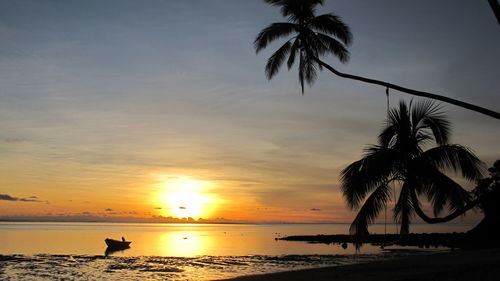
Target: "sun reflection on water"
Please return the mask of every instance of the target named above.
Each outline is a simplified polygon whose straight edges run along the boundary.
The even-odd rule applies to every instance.
[[[164,233],[159,236],[157,244],[160,250],[161,255],[167,256],[191,257],[196,256],[203,255],[207,253],[207,248],[209,248],[212,243],[212,239],[207,236],[200,236],[198,232],[185,231],[187,232]]]

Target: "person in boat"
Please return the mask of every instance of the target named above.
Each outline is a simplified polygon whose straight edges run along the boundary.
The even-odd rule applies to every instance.
[[[124,243],[126,241],[124,237],[122,235],[122,238],[121,238]]]

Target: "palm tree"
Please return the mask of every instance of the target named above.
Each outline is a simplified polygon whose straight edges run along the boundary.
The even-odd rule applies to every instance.
[[[303,94],[304,90],[304,81],[312,86],[317,76],[317,70],[327,69],[338,76],[363,82],[382,86],[387,89],[392,89],[413,95],[442,101],[487,115],[500,120],[500,113],[481,107],[440,95],[411,89],[394,84],[378,80],[340,72],[320,59],[323,55],[334,55],[343,63],[347,62],[349,58],[347,47],[351,44],[352,36],[349,28],[338,16],[331,14],[315,15],[317,5],[323,5],[324,0],[264,0],[265,2],[274,6],[280,7],[282,15],[286,18],[287,22],[274,23],[265,28],[259,33],[254,42],[254,46],[257,53],[264,49],[273,41],[291,36],[268,60],[265,69],[266,75],[269,80],[275,76],[288,55],[287,63],[288,69],[292,68],[298,54],[299,72],[299,80]]]
[[[427,222],[435,223],[448,221],[461,215],[477,204],[477,200],[472,200],[471,194],[444,173],[449,169],[458,173],[467,180],[472,181],[479,179],[482,174],[482,162],[467,148],[460,145],[448,143],[450,135],[450,124],[438,106],[427,100],[415,104],[401,101],[398,108],[390,109],[387,122],[378,138],[378,144],[367,147],[363,158],[351,164],[341,172],[341,188],[348,205],[352,209],[360,209],[350,228],[351,235],[363,235],[368,234],[368,225],[372,223],[391,200],[398,186],[399,195],[394,208],[394,219],[401,225],[400,234],[409,234],[409,225],[414,214],[416,214]],[[428,217],[422,209],[419,196],[426,197],[433,209],[435,217],[447,209],[451,214],[443,218]],[[435,142],[433,147],[427,150],[423,149]]]
[[[257,53],[264,49],[273,41],[280,38],[295,34],[292,38],[287,41],[268,59],[265,70],[267,77],[270,81],[277,73],[288,55],[287,65],[289,70],[292,67],[298,54],[299,72],[299,81],[304,94],[304,80],[311,86],[317,77],[317,68],[321,68],[314,58],[328,54],[332,54],[338,58],[343,63],[347,62],[349,58],[349,53],[346,48],[352,41],[352,36],[348,26],[342,22],[340,18],[333,14],[325,14],[318,16],[315,15],[315,8],[318,4],[322,5],[324,0],[263,0],[266,2],[273,5],[281,7],[281,14],[288,19],[288,22],[273,23],[259,33],[254,42],[254,46]]]

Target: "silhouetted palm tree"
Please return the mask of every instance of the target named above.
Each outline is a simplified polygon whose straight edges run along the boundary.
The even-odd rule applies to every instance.
[[[429,101],[425,101],[412,104],[400,103],[399,108],[393,108],[389,113],[387,123],[378,137],[378,144],[365,149],[366,153],[362,159],[351,164],[341,172],[341,188],[348,205],[352,209],[360,209],[350,228],[351,235],[363,235],[368,233],[367,227],[375,220],[394,195],[390,185],[397,186],[400,191],[394,210],[394,219],[401,224],[400,234],[405,234],[409,232],[409,225],[414,212],[426,221],[432,223],[448,221],[460,215],[477,204],[472,202],[470,194],[444,173],[448,170],[453,170],[469,181],[478,180],[482,174],[482,162],[467,148],[460,145],[448,143],[450,132],[450,124],[441,112],[439,107]],[[418,196],[426,197],[433,209],[435,217],[445,209],[453,213],[445,218],[429,218],[422,210]],[[423,148],[435,142],[435,146],[427,150]]]
[[[257,53],[266,47],[271,42],[279,38],[286,37],[294,33],[294,36],[283,44],[268,60],[265,70],[268,79],[272,79],[278,72],[284,61],[288,57],[287,62],[288,70],[292,67],[298,55],[299,73],[299,79],[303,94],[304,90],[304,80],[311,86],[317,77],[317,67],[322,68],[314,58],[322,56],[326,54],[332,54],[338,58],[341,62],[347,62],[349,58],[349,53],[345,47],[351,43],[352,37],[348,26],[341,21],[340,18],[332,14],[315,15],[315,7],[319,4],[323,4],[323,0],[263,0],[266,2],[276,6],[280,6],[282,15],[288,19],[288,22],[273,23],[260,32],[254,42],[254,46]]]
[[[381,86],[417,96],[434,99],[472,110],[500,120],[500,113],[478,106],[443,96],[407,88],[394,84],[378,80],[340,72],[320,59],[324,55],[332,54],[344,63],[348,61],[349,54],[346,48],[353,40],[348,26],[337,16],[333,14],[315,15],[316,7],[323,4],[324,0],[263,0],[267,3],[281,8],[281,13],[288,21],[271,24],[260,32],[253,43],[257,53],[268,46],[270,42],[284,37],[293,36],[288,40],[268,59],[265,70],[267,78],[272,79],[278,72],[288,55],[287,63],[288,69],[292,67],[298,54],[299,68],[299,79],[303,93],[305,80],[310,86],[315,81],[318,69],[326,68],[336,75],[341,77]]]

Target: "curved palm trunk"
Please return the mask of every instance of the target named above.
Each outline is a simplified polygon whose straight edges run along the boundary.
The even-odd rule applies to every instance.
[[[465,206],[448,215],[444,217],[436,218],[432,218],[426,215],[424,211],[421,209],[415,190],[411,190],[411,198],[415,212],[419,217],[427,223],[431,224],[442,223],[450,221],[464,214],[464,213],[478,205],[482,199],[482,198],[475,199]]]
[[[499,5],[498,0],[488,0],[489,3],[496,17],[499,24],[500,26],[500,3]]]
[[[427,216],[419,206],[417,195],[413,189],[411,196],[415,211],[419,217],[429,224],[442,223],[450,221],[476,206],[481,202],[483,205],[484,218],[472,229],[466,232],[467,236],[461,243],[461,247],[472,248],[483,248],[500,247],[500,242],[498,239],[498,234],[500,231],[500,206],[498,202],[500,198],[500,189],[490,193],[486,196],[482,196],[472,201],[464,207],[457,210],[448,216],[440,218],[431,218]]]
[[[439,95],[434,94],[426,92],[419,91],[407,88],[394,84],[378,80],[363,77],[350,74],[343,73],[338,71],[318,58],[314,56],[311,57],[321,66],[326,68],[336,75],[345,78],[382,86],[413,95],[432,99],[437,100],[451,104],[471,110],[477,112],[481,113],[500,120],[500,113],[481,107],[457,100]]]

